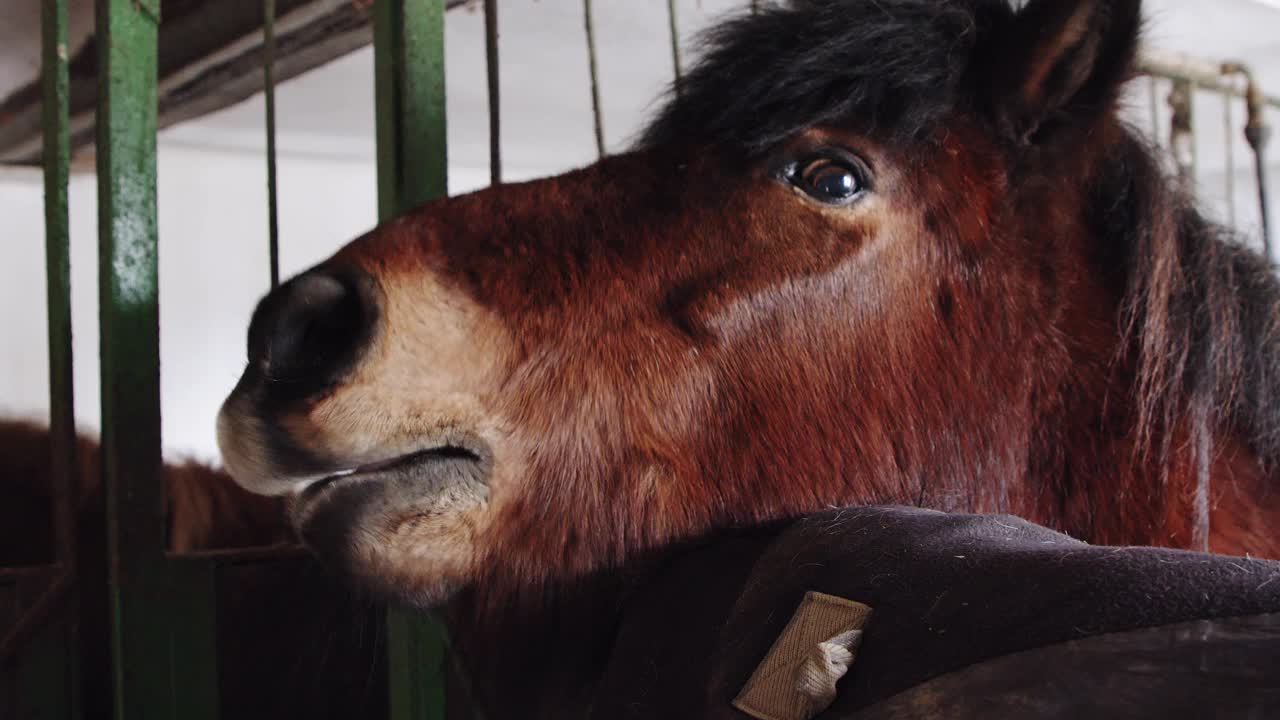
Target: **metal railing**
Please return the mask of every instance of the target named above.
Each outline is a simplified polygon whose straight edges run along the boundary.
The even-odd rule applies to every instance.
[[[1206,93],[1217,97],[1223,109],[1224,131],[1224,191],[1229,225],[1237,225],[1235,146],[1241,139],[1250,149],[1253,159],[1262,248],[1267,257],[1271,255],[1271,234],[1267,158],[1271,129],[1267,119],[1267,110],[1280,108],[1280,99],[1266,94],[1250,68],[1245,63],[1234,61],[1211,61],[1179,53],[1149,48],[1140,58],[1139,69],[1147,77],[1151,130],[1158,140],[1167,143],[1179,176],[1187,192],[1197,196],[1205,190],[1196,183],[1201,159],[1198,151],[1196,102],[1197,95]],[[1162,102],[1166,104],[1169,116],[1167,136],[1162,137]],[[1168,87],[1168,95],[1161,99],[1163,85]],[[1243,115],[1237,115],[1238,106],[1243,106]],[[1244,121],[1238,125],[1237,116]]]

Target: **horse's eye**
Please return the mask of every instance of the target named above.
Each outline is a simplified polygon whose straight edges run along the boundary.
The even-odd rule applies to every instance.
[[[787,179],[795,186],[818,201],[829,204],[846,204],[858,197],[865,188],[864,173],[853,161],[827,156],[822,156],[796,164],[787,175]]]

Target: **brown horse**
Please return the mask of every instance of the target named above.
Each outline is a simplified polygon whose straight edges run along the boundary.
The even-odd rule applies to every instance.
[[[237,486],[224,471],[198,462],[165,463],[163,470],[168,537],[167,550],[178,553],[264,546],[290,542],[294,539],[284,519],[284,511],[279,499],[256,497]],[[48,427],[18,420],[0,418],[0,566],[54,563],[52,520],[50,435]],[[101,449],[96,439],[81,433],[76,439],[73,481],[81,522],[92,515],[100,525],[103,517],[100,463]],[[95,556],[101,549],[102,537],[91,540]]]
[[[724,23],[635,150],[559,177],[428,203],[376,229],[265,297],[250,323],[247,370],[220,413],[219,438],[229,470],[247,489],[292,497],[293,519],[309,545],[357,580],[419,606],[435,605],[470,587],[483,607],[554,596],[567,581],[618,567],[639,554],[716,530],[800,515],[832,506],[898,502],[941,509],[1014,513],[1094,543],[1208,547],[1226,553],[1280,557],[1280,366],[1280,288],[1269,264],[1202,217],[1162,173],[1153,151],[1116,115],[1117,95],[1132,71],[1141,20],[1139,0],[1033,0],[1016,10],[1005,0],[800,0]]]

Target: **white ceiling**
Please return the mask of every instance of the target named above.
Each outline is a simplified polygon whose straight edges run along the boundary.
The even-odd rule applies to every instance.
[[[29,83],[38,76],[42,54],[41,16],[43,3],[35,0],[0,0],[0,58],[0,101],[9,96],[12,92]],[[73,58],[93,32],[93,0],[67,0],[67,34],[68,56]]]
[[[503,138],[507,175],[517,177],[590,162],[594,157],[582,4],[576,0],[502,0],[500,7]],[[595,0],[595,14],[605,132],[610,149],[621,148],[634,135],[672,75],[665,0]],[[373,50],[366,48],[281,86],[276,92],[281,150],[373,161]],[[451,165],[477,169],[487,168],[487,106],[482,13],[471,6],[449,12],[446,33],[447,86]],[[260,152],[263,103],[259,98],[169,131],[167,140],[235,147]],[[684,35],[696,33],[714,18],[744,5],[743,0],[686,0],[679,3],[679,23]]]
[[[594,157],[581,3],[576,0],[500,0],[503,143],[508,177],[533,176],[590,162]],[[672,74],[665,0],[595,0],[595,12],[606,135],[610,149],[623,148],[641,126]],[[278,117],[281,151],[373,162],[372,51],[366,48],[279,87]],[[1254,65],[1272,94],[1280,92],[1280,0],[1148,0],[1148,44],[1214,59],[1241,59]],[[482,14],[473,7],[449,12],[446,33],[451,166],[479,171],[487,167],[487,117]],[[263,103],[258,98],[167,131],[166,141],[261,152]],[[692,37],[722,14],[744,8],[746,0],[678,0],[678,17],[686,60],[694,53]]]

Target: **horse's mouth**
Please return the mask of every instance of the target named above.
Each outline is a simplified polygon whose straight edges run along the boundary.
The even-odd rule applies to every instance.
[[[383,511],[429,507],[434,510],[456,505],[461,497],[481,502],[487,498],[487,482],[491,463],[487,449],[455,444],[443,444],[334,472],[308,484],[295,493],[290,504],[292,524],[307,538],[316,525],[343,526],[352,524],[374,503]]]
[[[467,460],[478,463],[482,461],[477,453],[459,446],[446,445],[418,451],[336,472],[310,484],[299,492],[297,502],[306,502],[307,498],[336,485],[374,481],[386,475],[403,471],[411,471],[417,466],[442,460]]]

